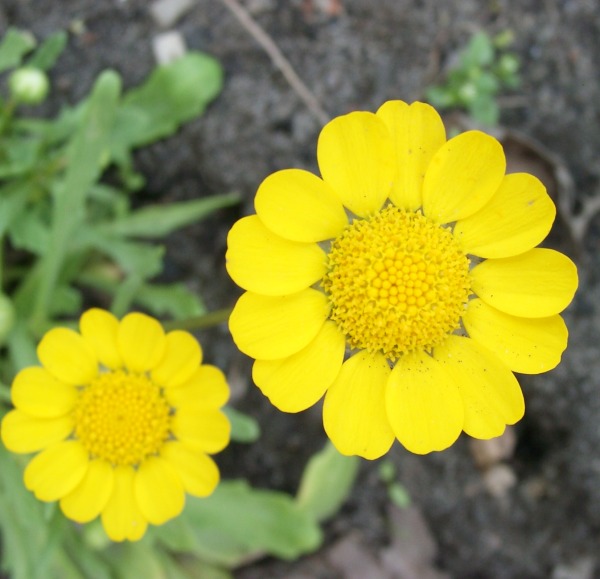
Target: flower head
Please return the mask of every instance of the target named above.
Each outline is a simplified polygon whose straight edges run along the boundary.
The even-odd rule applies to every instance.
[[[132,312],[119,321],[107,311],[91,308],[80,318],[80,333],[66,328],[53,328],[42,338],[37,351],[42,366],[28,367],[18,373],[12,385],[12,398],[15,408],[7,414],[2,423],[2,440],[9,450],[20,453],[40,452],[29,462],[24,475],[25,485],[42,501],[59,501],[64,515],[80,523],[89,522],[99,515],[109,537],[116,541],[141,539],[149,523],[159,525],[178,515],[184,507],[185,493],[202,497],[212,493],[219,481],[219,470],[209,455],[222,450],[229,442],[230,424],[219,408],[228,400],[229,390],[223,374],[217,367],[202,364],[202,350],[192,335],[181,330],[165,333],[157,320],[143,314]]]
[[[253,380],[274,405],[286,412],[297,412],[310,407],[324,395],[324,429],[340,452],[374,459],[386,453],[395,438],[413,452],[424,453],[449,447],[463,430],[474,438],[495,438],[524,414],[523,395],[513,372],[537,374],[557,366],[567,343],[567,329],[559,313],[570,303],[578,283],[575,265],[560,252],[535,247],[547,236],[555,216],[555,206],[538,179],[526,173],[507,174],[503,148],[497,140],[479,131],[470,131],[446,141],[444,126],[437,112],[427,104],[389,101],[375,113],[356,112],[333,119],[320,133],[317,150],[321,178],[299,169],[281,170],[264,179],[255,198],[256,215],[244,217],[233,226],[228,237],[227,268],[233,280],[245,290],[230,317],[230,329],[238,348],[254,359]]]

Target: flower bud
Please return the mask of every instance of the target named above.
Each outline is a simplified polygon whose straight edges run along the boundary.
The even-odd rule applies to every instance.
[[[18,104],[35,105],[44,101],[49,91],[49,81],[47,76],[42,70],[31,67],[26,67],[15,70],[9,78],[9,87],[13,98]]]

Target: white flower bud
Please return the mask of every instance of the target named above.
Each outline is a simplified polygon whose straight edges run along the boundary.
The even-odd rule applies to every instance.
[[[44,101],[49,91],[49,81],[47,75],[40,69],[30,67],[26,67],[15,70],[11,75],[8,82],[11,94],[15,101],[20,104],[35,105]]]

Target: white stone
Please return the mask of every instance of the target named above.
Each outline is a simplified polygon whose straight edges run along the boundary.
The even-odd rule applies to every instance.
[[[155,58],[158,64],[167,64],[183,56],[187,51],[184,38],[178,31],[171,31],[158,35],[153,38],[152,45]]]

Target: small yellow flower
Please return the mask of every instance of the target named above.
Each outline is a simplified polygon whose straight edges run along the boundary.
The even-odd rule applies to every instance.
[[[321,132],[316,152],[322,179],[304,170],[292,169],[275,172],[262,183],[255,198],[256,215],[243,218],[234,225],[228,236],[227,268],[233,280],[245,290],[230,317],[230,329],[238,348],[254,359],[253,380],[277,408],[294,413],[312,406],[325,394],[323,416],[325,431],[341,453],[373,459],[385,455],[395,438],[415,454],[448,448],[463,430],[474,438],[494,438],[522,417],[525,403],[518,383],[511,371],[534,374],[556,367],[567,344],[567,329],[559,314],[570,302],[578,285],[575,265],[559,252],[535,247],[548,235],[556,210],[539,179],[524,173],[505,175],[506,161],[499,141],[479,131],[470,131],[446,141],[444,126],[435,109],[423,103],[385,102],[376,114],[358,111],[332,120]]]
[[[192,335],[183,331],[164,332],[160,324],[151,317],[138,313],[127,314],[120,322],[106,310],[90,309],[80,318],[80,333],[64,328],[51,329],[43,338],[36,350],[42,366],[28,367],[18,373],[12,385],[12,399],[15,407],[2,421],[2,440],[9,450],[19,453],[40,452],[29,462],[24,474],[25,485],[41,501],[59,501],[64,515],[80,523],[90,522],[99,515],[109,537],[116,541],[141,539],[149,524],[159,525],[181,513],[186,494],[203,497],[212,493],[219,481],[219,469],[208,455],[222,450],[229,442],[230,424],[220,409],[228,399],[229,390],[223,374],[217,367],[202,364],[202,350]]]

